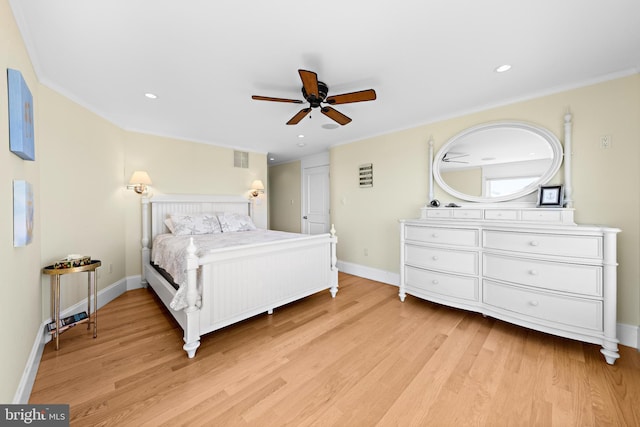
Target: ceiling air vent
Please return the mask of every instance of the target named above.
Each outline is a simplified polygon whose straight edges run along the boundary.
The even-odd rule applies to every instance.
[[[234,151],[234,167],[241,168],[248,168],[249,166],[249,154],[248,152],[240,151]]]

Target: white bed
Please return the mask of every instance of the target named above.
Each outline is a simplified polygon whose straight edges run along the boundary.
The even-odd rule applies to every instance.
[[[184,331],[184,349],[190,358],[194,357],[202,335],[264,312],[271,314],[275,308],[327,289],[334,298],[338,289],[338,274],[336,252],[337,237],[333,228],[331,234],[311,235],[272,232],[263,230],[224,232],[213,237],[225,240],[238,236],[241,243],[231,246],[205,241],[212,236],[178,236],[188,247],[182,249],[184,265],[170,267],[178,278],[179,292],[151,263],[154,240],[166,239],[158,236],[170,233],[164,220],[175,214],[194,215],[207,213],[251,215],[251,203],[241,196],[163,195],[142,199],[142,285],[152,287]],[[250,239],[255,234],[257,241]]]

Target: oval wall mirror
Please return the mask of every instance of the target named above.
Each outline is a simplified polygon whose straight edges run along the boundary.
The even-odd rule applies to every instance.
[[[553,133],[544,128],[524,122],[493,122],[472,127],[461,132],[445,143],[435,156],[432,167],[434,178],[443,190],[453,196],[463,200],[477,202],[494,202],[514,200],[537,191],[539,185],[544,185],[556,174],[560,167],[563,155],[561,143]]]

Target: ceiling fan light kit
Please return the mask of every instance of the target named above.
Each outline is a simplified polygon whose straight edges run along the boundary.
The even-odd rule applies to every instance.
[[[342,104],[368,101],[372,101],[376,99],[376,94],[374,90],[370,89],[331,96],[327,98],[329,90],[328,86],[323,82],[319,81],[315,72],[300,69],[298,71],[303,85],[301,90],[304,98],[309,104],[309,107],[303,108],[290,119],[286,124],[291,125],[297,124],[315,108],[319,108],[322,113],[339,124],[344,126],[352,121],[349,117],[331,107],[323,104],[335,105]],[[251,99],[258,100],[301,104],[305,101],[291,99],[270,97],[253,95]]]

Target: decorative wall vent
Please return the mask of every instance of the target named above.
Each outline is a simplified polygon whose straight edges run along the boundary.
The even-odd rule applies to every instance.
[[[243,168],[248,168],[249,166],[249,154],[248,152],[240,151],[235,151],[234,149],[234,167]]]
[[[372,187],[373,185],[373,166],[370,162],[369,164],[364,164],[359,166],[359,185],[361,188]]]

